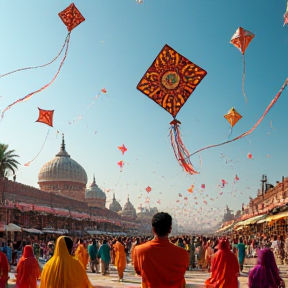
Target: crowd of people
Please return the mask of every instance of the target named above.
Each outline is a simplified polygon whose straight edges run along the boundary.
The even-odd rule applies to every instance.
[[[212,274],[205,282],[206,288],[238,288],[238,279],[246,259],[255,253],[257,257],[257,264],[249,273],[249,288],[274,288],[285,287],[284,281],[280,278],[276,260],[285,257],[285,245],[281,245],[284,238],[275,236],[271,242],[264,241],[250,240],[244,237],[236,237],[230,238],[193,236],[169,237],[172,229],[172,218],[168,213],[161,212],[154,215],[152,219],[152,225],[153,237],[122,237],[102,236],[94,237],[88,236],[80,239],[63,236],[39,240],[34,237],[30,237],[19,243],[9,241],[2,246],[0,254],[0,288],[6,287],[8,279],[9,265],[16,265],[16,288],[37,288],[37,280],[41,279],[39,288],[92,288],[86,272],[100,273],[104,276],[110,273],[110,264],[115,265],[120,282],[123,282],[126,266],[130,261],[133,266],[136,274],[140,275],[142,279],[142,288],[182,288],[186,287],[185,276],[186,270],[201,269],[207,269]],[[44,269],[40,271],[39,262],[43,263]],[[19,251],[23,252],[21,256]]]

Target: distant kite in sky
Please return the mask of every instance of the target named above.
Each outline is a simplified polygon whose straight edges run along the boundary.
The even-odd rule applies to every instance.
[[[287,4],[286,13],[284,15],[284,27],[287,23],[288,25],[288,0],[287,0]]]
[[[122,153],[123,156],[127,150],[127,149],[124,144],[122,146],[118,146],[118,148]]]
[[[124,166],[124,162],[122,160],[118,162],[117,165],[119,166],[120,170],[121,173]]]
[[[253,159],[253,155],[250,153],[248,153],[247,156],[248,159]]]
[[[38,122],[43,123],[48,125],[49,126],[53,127],[53,120],[54,110],[46,110],[40,109],[38,106],[39,112],[39,116],[37,120],[35,121]]]
[[[160,206],[161,202],[160,199],[159,201],[158,199],[157,204],[159,204]]]
[[[205,189],[205,184],[201,184],[201,189]]]
[[[56,73],[50,82],[42,87],[38,89],[15,101],[2,110],[1,113],[0,119],[3,119],[5,112],[10,109],[14,105],[28,100],[34,95],[44,90],[50,86],[55,80],[60,72],[63,65],[67,56],[70,40],[70,34],[72,30],[85,20],[85,19],[81,14],[73,3],[63,11],[59,13],[59,16],[68,29],[68,33],[61,49],[57,56],[54,59],[47,63],[42,65],[31,67],[24,68],[15,70],[7,73],[0,76],[0,78],[20,71],[32,69],[41,68],[49,65],[58,59],[65,47],[65,52],[64,56]]]
[[[235,141],[243,138],[252,133],[258,126],[259,125],[270,110],[278,100],[280,97],[282,93],[288,84],[288,77],[277,94],[268,106],[258,121],[254,125],[251,129],[235,138],[221,143],[208,146],[205,147],[198,150],[190,155],[190,157],[200,152],[208,149],[213,148],[231,143]]]
[[[190,188],[189,188],[186,190],[190,193],[193,193],[194,189],[194,184],[192,184]]]
[[[137,89],[143,93],[171,114],[174,119],[170,124],[170,137],[175,156],[178,162],[187,173],[191,174],[195,174],[197,173],[194,168],[189,157],[189,153],[182,141],[179,128],[181,122],[175,119],[178,113],[190,96],[206,75],[207,72],[181,55],[169,46],[165,45],[144,75],[137,86]]]
[[[245,92],[244,85],[245,87],[245,51],[253,38],[255,37],[255,35],[249,31],[246,30],[241,27],[240,26],[232,37],[230,41],[230,43],[234,45],[235,47],[239,49],[242,54],[243,62],[243,68],[242,87],[242,91],[245,98],[246,104],[247,102],[247,98]]]
[[[179,193],[179,197],[182,197],[182,195],[183,194]]]
[[[152,189],[149,185],[148,187],[145,188],[147,189],[145,189],[147,193],[149,193],[153,190]]]
[[[236,174],[235,179],[235,181],[239,181],[239,178]]]
[[[242,117],[236,110],[233,106],[225,116],[224,114],[224,116],[229,123],[230,123],[231,127],[231,130],[234,126]]]

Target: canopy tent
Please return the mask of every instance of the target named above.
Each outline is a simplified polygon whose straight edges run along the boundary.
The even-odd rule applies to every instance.
[[[268,222],[276,220],[283,218],[288,217],[288,211],[285,211],[274,215],[268,216],[265,221]]]
[[[36,234],[43,234],[43,232],[39,230],[32,228],[23,228],[22,230],[29,233]]]
[[[6,231],[11,232],[21,232],[22,230],[22,228],[13,223],[9,223],[6,227]]]

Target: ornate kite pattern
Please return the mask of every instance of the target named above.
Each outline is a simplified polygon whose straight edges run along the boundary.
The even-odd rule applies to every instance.
[[[49,126],[53,127],[53,120],[54,110],[46,110],[40,109],[38,106],[39,112],[39,116],[37,120],[35,121],[38,122],[43,123],[48,125]]]
[[[169,46],[165,45],[153,63],[147,71],[137,86],[137,89],[146,95],[171,114],[175,118],[178,113],[187,100],[204,77],[206,76],[207,72],[181,55]]]
[[[85,19],[77,8],[73,2],[71,5],[70,5],[64,10],[58,14],[61,19],[66,26],[69,32],[70,32],[76,27],[80,24],[85,21]]]

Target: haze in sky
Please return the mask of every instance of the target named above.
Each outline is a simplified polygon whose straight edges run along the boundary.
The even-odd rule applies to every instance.
[[[171,115],[136,89],[137,84],[166,43],[181,54],[208,72],[206,76],[177,115],[177,119],[182,122],[181,129],[183,141],[191,153],[205,146],[222,142],[237,136],[250,129],[257,121],[281,87],[288,75],[288,25],[283,27],[283,15],[286,9],[286,0],[242,0],[240,6],[237,0],[145,0],[140,5],[134,0],[75,0],[74,2],[86,20],[72,31],[67,59],[58,77],[50,87],[23,103],[19,103],[6,112],[4,118],[0,123],[0,139],[18,154],[21,165],[17,174],[17,182],[37,187],[38,173],[42,166],[56,155],[60,149],[61,133],[65,134],[66,148],[71,157],[83,166],[91,183],[94,172],[97,184],[106,191],[108,200],[112,198],[112,192],[124,205],[128,194],[135,207],[145,203],[146,197],[150,196],[150,206],[156,206],[161,199],[160,208],[183,205],[183,197],[187,197],[191,211],[207,206],[202,201],[208,201],[207,208],[224,208],[227,203],[232,210],[241,209],[241,204],[249,202],[249,196],[256,197],[262,174],[267,174],[269,182],[273,184],[283,176],[288,176],[287,164],[288,126],[288,88],[284,91],[280,99],[253,133],[245,138],[230,144],[204,151],[190,158],[200,174],[192,176],[186,174],[176,161],[168,135]],[[66,0],[33,1],[0,0],[0,74],[24,67],[44,64],[56,57],[63,44],[68,31],[57,14],[71,3]],[[60,64],[61,56],[56,62],[44,68],[20,72],[0,79],[0,109],[4,108],[16,100],[41,87],[52,79]],[[246,77],[245,88],[248,101],[247,105],[241,89],[243,66],[241,52],[229,43],[231,38],[239,26],[256,34],[246,51]],[[54,128],[35,122],[39,116],[37,107],[48,110],[54,110]],[[234,106],[243,117],[235,126],[230,137],[230,125],[223,116]],[[201,195],[197,192],[190,194],[187,190],[193,183],[198,191],[204,183],[205,188]],[[41,149],[48,131],[48,138],[39,156],[27,168],[23,165],[33,159]],[[123,157],[117,147],[123,144],[129,149]],[[107,90],[106,94],[102,93],[88,109],[94,98],[103,88]],[[117,164],[121,159],[126,163],[121,173]],[[224,188],[219,188],[222,179],[229,183]],[[148,195],[145,189],[148,185],[153,189]],[[252,159],[247,158],[248,153],[252,154]],[[235,182],[236,174],[240,180]]]

